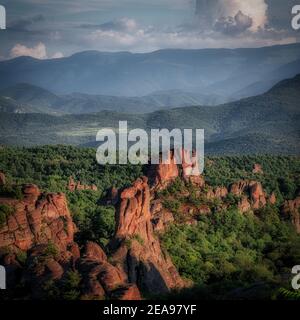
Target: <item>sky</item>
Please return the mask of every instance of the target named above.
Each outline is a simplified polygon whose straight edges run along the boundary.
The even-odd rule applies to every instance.
[[[8,59],[24,55],[42,59],[48,59],[64,57],[84,50],[147,52],[169,48],[195,49],[204,48],[223,48],[256,47],[299,42],[300,38],[300,31],[293,30],[291,26],[292,14],[292,8],[298,0],[146,0],[0,0],[0,4],[5,6],[7,18],[7,30],[0,30],[0,60]]]

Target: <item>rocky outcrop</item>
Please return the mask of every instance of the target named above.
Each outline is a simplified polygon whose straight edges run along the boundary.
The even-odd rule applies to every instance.
[[[296,229],[297,233],[300,233],[300,194],[296,199],[292,200],[285,201],[285,202],[282,208],[281,209],[283,215],[291,220]]]
[[[161,200],[157,199],[153,201],[152,200],[150,209],[151,213],[151,221],[155,232],[161,232],[165,231],[168,226],[173,222],[174,222],[174,218],[172,213],[164,208],[162,204]]]
[[[98,189],[96,185],[84,185],[79,181],[80,182],[75,182],[73,178],[74,177],[70,177],[69,179],[68,188],[69,191],[73,192],[77,190],[80,191],[84,190],[88,190],[97,191]]]
[[[140,293],[136,286],[127,282],[127,276],[123,271],[109,263],[106,255],[102,249],[96,244],[89,241],[86,245],[85,251],[82,258],[79,263],[79,269],[83,277],[83,294],[89,298],[110,297],[121,299],[134,300],[140,300],[141,298]]]
[[[266,195],[266,194],[263,189],[261,183],[255,182],[251,182],[249,186],[250,188],[249,192],[250,194],[250,199],[252,203],[252,208],[255,209],[259,209],[263,207],[267,204]]]
[[[261,184],[260,182],[244,180],[237,183],[231,185],[230,188],[230,192],[236,196],[240,196],[247,195],[249,198],[251,206],[252,209],[256,210],[264,207],[267,203],[267,196],[263,189]],[[244,202],[244,206],[245,204],[245,200],[243,200]]]
[[[0,171],[0,186],[2,186],[6,184],[6,178],[4,173]]]
[[[190,152],[186,150],[182,150],[182,176],[185,181],[189,181],[200,188],[204,186],[205,182],[203,177],[201,175],[197,156],[195,151],[192,152],[192,156]]]
[[[154,232],[151,220],[152,218],[150,210],[150,189],[148,185],[148,179],[144,177],[135,182],[132,187],[125,189],[121,194],[121,200],[116,217],[117,225],[115,237],[111,244],[111,249],[113,252],[112,259],[119,269],[124,271],[127,276],[128,282],[136,284],[141,290],[153,293],[160,293],[169,291],[170,289],[181,288],[184,286],[184,282],[179,275],[169,256],[162,251],[159,240],[154,236]]]
[[[248,197],[244,196],[243,196],[241,200],[239,201],[238,205],[238,209],[241,213],[245,213],[251,210],[251,205],[249,201],[248,202]]]
[[[157,190],[165,188],[171,183],[178,177],[179,177],[179,170],[178,166],[175,161],[175,154],[173,150],[168,153],[168,157],[164,164],[161,158],[160,160],[160,164],[155,165],[151,165],[148,174],[150,183],[153,188],[153,189]]]
[[[35,299],[42,299],[47,298],[47,287],[57,283],[59,287],[63,286],[65,279],[69,272],[77,272],[81,280],[78,290],[80,295],[87,299],[105,299],[109,298],[120,299],[141,299],[140,293],[136,285],[128,282],[125,272],[109,263],[106,255],[98,244],[91,242],[87,242],[82,253],[74,240],[74,235],[76,228],[72,220],[67,204],[65,194],[41,193],[38,187],[34,185],[24,185],[23,190],[23,200],[0,198],[0,203],[10,207],[12,211],[5,223],[0,229],[0,262],[4,264],[9,275],[8,280],[12,288],[16,284],[21,281],[30,289],[30,296]],[[21,252],[26,253],[27,257],[24,267],[20,265],[16,258]]]
[[[24,200],[0,198],[0,203],[8,205],[13,211],[8,217],[6,222],[0,230],[0,247],[9,247],[13,250],[28,250],[37,244],[47,244],[50,240],[64,251],[73,240],[74,233],[76,229],[71,217],[64,194],[58,193],[42,194],[37,186],[33,185],[24,185],[23,190]]]
[[[216,199],[220,199],[220,200],[225,198],[228,194],[228,192],[227,188],[223,187],[218,187],[214,188],[208,188],[207,192],[206,193],[206,198],[210,200]]]
[[[253,168],[252,173],[257,174],[262,174],[264,173],[261,165],[259,164],[254,164]]]
[[[149,183],[152,190],[157,191],[165,188],[172,183],[175,179],[179,177],[185,180],[184,181],[193,183],[196,187],[202,188],[205,183],[203,176],[201,175],[196,155],[193,150],[192,156],[187,150],[175,151],[173,150],[168,153],[168,159],[164,162],[160,158],[160,164],[155,165],[151,165],[148,171],[147,175],[149,178]],[[176,152],[180,152],[177,159],[181,160],[181,164],[176,164]]]

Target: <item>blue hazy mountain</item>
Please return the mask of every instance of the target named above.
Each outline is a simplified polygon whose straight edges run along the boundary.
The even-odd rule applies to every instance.
[[[224,101],[223,97],[212,94],[208,95],[192,92],[186,92],[179,90],[160,91],[144,96],[138,97],[134,97],[95,95],[79,93],[75,93],[63,95],[56,95],[45,89],[29,84],[22,83],[4,89],[0,89],[0,112],[23,113],[31,113],[68,114],[95,113],[105,110],[128,113],[147,113],[163,109],[168,109],[176,107],[180,107],[202,105],[216,105]],[[10,107],[7,104],[9,100],[11,102]]]
[[[237,49],[167,50],[161,50],[149,53],[136,53],[122,52],[114,53],[90,51],[75,54],[65,58],[49,60],[39,60],[28,57],[20,57],[12,60],[0,62],[0,88],[14,86],[19,83],[25,83],[44,88],[56,94],[70,94],[77,92],[88,94],[111,96],[145,96],[160,91],[180,90],[186,92],[207,95],[213,94],[227,101],[228,97],[235,100],[235,95],[240,97],[248,96],[247,89],[251,95],[258,94],[278,81],[290,76],[294,76],[300,72],[298,60],[300,59],[300,44],[259,48],[243,49]]]

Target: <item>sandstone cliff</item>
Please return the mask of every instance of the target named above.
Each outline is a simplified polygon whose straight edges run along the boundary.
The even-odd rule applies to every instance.
[[[160,293],[169,291],[171,289],[180,289],[185,285],[167,253],[162,251],[159,240],[154,235],[153,226],[151,221],[150,202],[150,190],[147,177],[143,177],[135,182],[132,187],[125,189],[121,194],[121,200],[116,219],[117,223],[116,234],[111,244],[111,248],[113,252],[112,259],[127,276],[128,281],[132,283],[136,283],[138,287],[144,291],[151,293]]]
[[[95,243],[87,242],[82,252],[74,241],[74,236],[76,229],[71,217],[64,194],[42,193],[36,185],[24,185],[23,190],[23,199],[0,198],[0,204],[10,208],[12,212],[8,215],[4,224],[0,226],[0,262],[5,265],[8,276],[8,287],[12,288],[21,282],[27,285],[31,298],[40,299],[47,298],[45,288],[51,284],[63,285],[68,272],[77,272],[82,280],[80,286],[80,295],[89,299],[103,299],[107,298],[122,299],[141,299],[139,291],[135,285],[128,282],[126,274],[122,271],[110,264],[103,250]],[[22,252],[27,254],[27,258],[22,267],[17,258]]]

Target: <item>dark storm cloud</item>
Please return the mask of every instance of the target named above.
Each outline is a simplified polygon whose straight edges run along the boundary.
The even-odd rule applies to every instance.
[[[44,22],[45,20],[45,19],[44,15],[40,14],[38,14],[31,17],[25,18],[23,18],[9,22],[8,25],[9,30],[14,31],[20,31],[22,32],[29,31],[32,26],[37,23]]]

